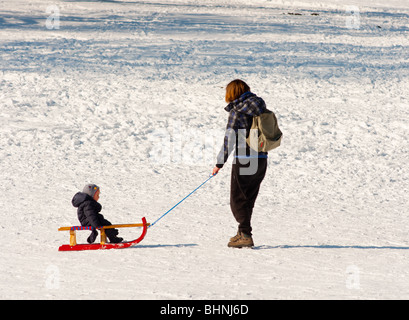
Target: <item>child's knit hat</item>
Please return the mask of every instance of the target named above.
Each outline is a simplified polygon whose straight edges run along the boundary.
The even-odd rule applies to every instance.
[[[85,193],[91,196],[92,197],[94,197],[95,193],[99,190],[99,187],[97,185],[93,184],[88,184],[86,185],[85,185],[83,189],[83,193]]]

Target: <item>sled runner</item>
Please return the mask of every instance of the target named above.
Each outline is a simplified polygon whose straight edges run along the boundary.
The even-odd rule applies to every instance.
[[[57,230],[59,231],[70,231],[70,245],[63,245],[59,247],[59,251],[74,251],[91,250],[118,249],[127,248],[140,242],[143,240],[147,232],[147,229],[150,224],[146,222],[145,216],[144,218],[143,216],[141,224],[121,224],[106,226],[102,226],[95,229],[100,230],[101,239],[99,244],[76,244],[76,230],[94,230],[95,228],[88,226],[78,226],[62,227]],[[107,229],[118,228],[122,228],[125,227],[141,227],[143,228],[141,236],[133,241],[117,243],[107,243],[105,231]]]

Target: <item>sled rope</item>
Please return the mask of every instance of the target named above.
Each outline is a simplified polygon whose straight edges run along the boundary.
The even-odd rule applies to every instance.
[[[201,184],[195,189],[185,197],[181,200],[179,202],[166,212],[160,217],[155,221],[148,226],[151,227],[153,226],[164,217],[174,209],[181,203],[185,200],[200,188],[214,176],[215,175],[211,174],[208,179]]]

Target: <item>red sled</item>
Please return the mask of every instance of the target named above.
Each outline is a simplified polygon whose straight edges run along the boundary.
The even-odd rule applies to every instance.
[[[59,251],[72,251],[95,250],[121,249],[130,247],[142,241],[147,233],[147,229],[150,224],[146,222],[145,216],[144,218],[143,216],[141,224],[121,224],[106,226],[102,226],[96,229],[100,230],[101,240],[99,244],[76,244],[76,230],[94,230],[94,227],[80,226],[62,227],[57,230],[59,231],[70,231],[70,245],[63,245],[59,247]],[[141,227],[143,228],[141,236],[133,241],[117,243],[107,243],[105,231],[106,229],[119,228],[123,227]]]

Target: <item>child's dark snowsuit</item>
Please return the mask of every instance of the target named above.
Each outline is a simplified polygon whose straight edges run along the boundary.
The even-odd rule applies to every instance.
[[[72,205],[77,208],[78,218],[82,226],[91,226],[95,228],[102,226],[112,225],[109,221],[104,218],[102,214],[98,213],[102,210],[102,206],[89,195],[83,192],[79,192],[75,194],[72,200]],[[122,239],[117,237],[118,233],[118,229],[106,229],[105,232],[110,241],[111,242],[115,243]],[[98,231],[93,230],[91,234],[86,241],[89,243],[93,243],[98,235]]]

